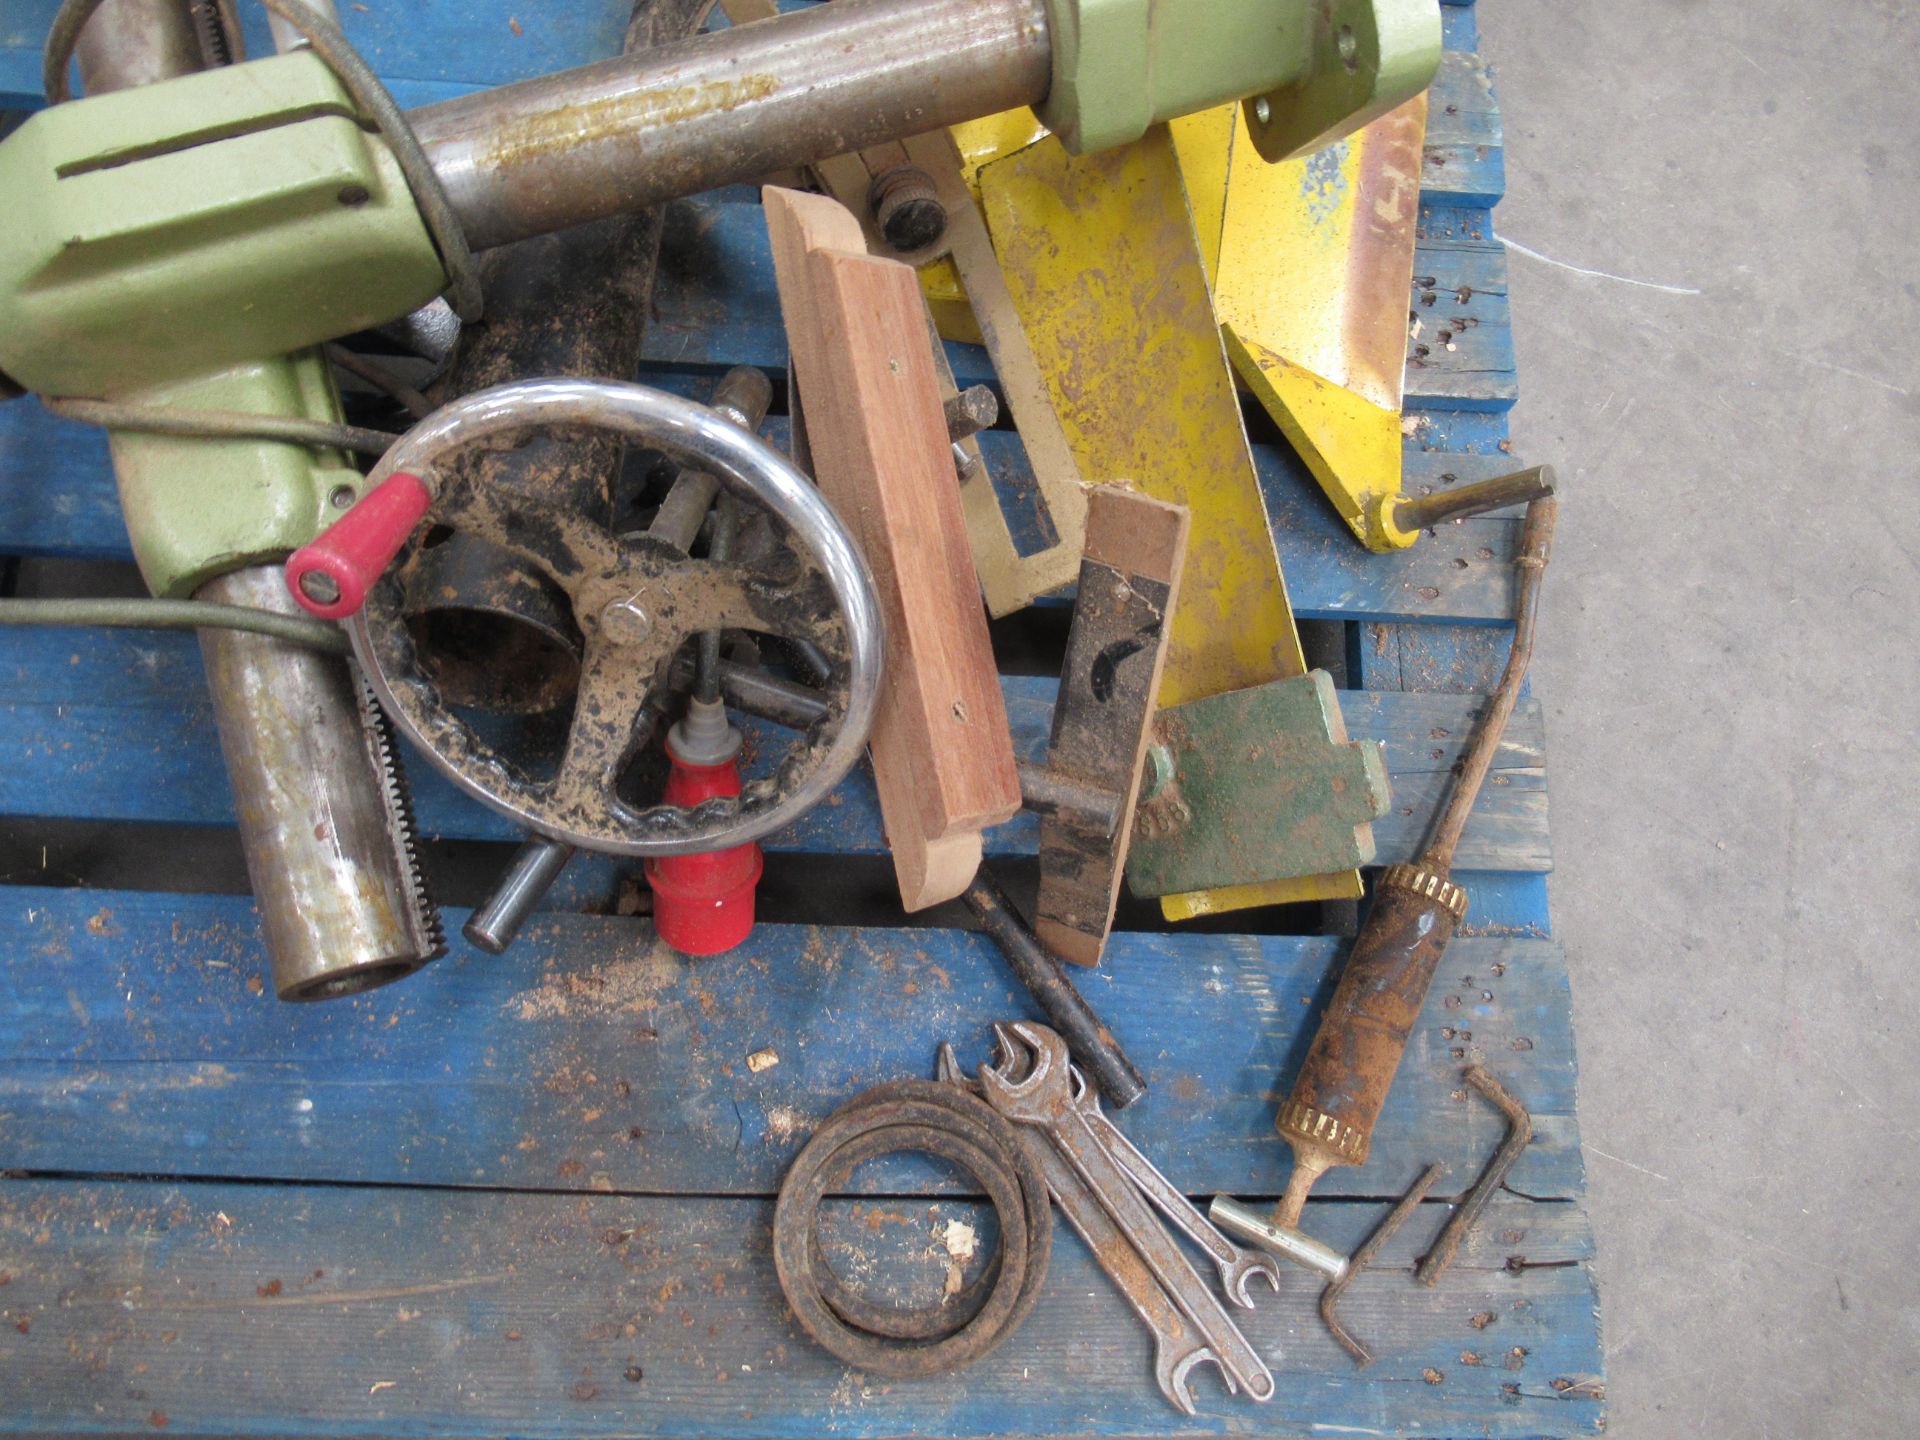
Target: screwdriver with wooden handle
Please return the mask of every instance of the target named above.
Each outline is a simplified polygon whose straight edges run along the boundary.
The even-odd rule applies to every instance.
[[[1454,853],[1516,703],[1532,649],[1543,573],[1549,557],[1558,503],[1550,493],[1529,503],[1514,564],[1518,567],[1512,648],[1506,668],[1464,751],[1456,785],[1426,847],[1413,864],[1388,867],[1377,881],[1375,898],[1302,1069],[1278,1115],[1275,1129],[1293,1146],[1294,1168],[1274,1219],[1279,1226],[1297,1228],[1311,1187],[1330,1167],[1365,1163],[1376,1123],[1446,947],[1467,908],[1466,892],[1449,878]]]

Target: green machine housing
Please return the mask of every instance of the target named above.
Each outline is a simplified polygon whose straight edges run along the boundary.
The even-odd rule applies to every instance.
[[[435,297],[447,276],[397,164],[320,59],[303,51],[54,107],[30,117],[0,148],[0,193],[9,197],[10,219],[0,230],[0,370],[20,385],[48,396],[96,398],[180,410],[216,410],[338,421],[339,403],[318,344],[406,314]],[[298,444],[251,439],[211,440],[115,430],[111,440],[123,509],[141,572],[155,595],[184,597],[214,575],[285,556],[359,495],[362,478],[345,456]]]

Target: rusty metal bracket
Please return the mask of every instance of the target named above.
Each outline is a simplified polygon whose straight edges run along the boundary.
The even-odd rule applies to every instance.
[[[1097,964],[1109,929],[1133,831],[1134,807],[1169,638],[1169,621],[1177,606],[1189,526],[1187,510],[1114,486],[1096,490],[1089,508],[1087,539],[1046,766],[1051,777],[1087,785],[1116,797],[1120,809],[1111,828],[1071,809],[1043,817],[1040,836],[1040,882],[1036,929],[1043,943],[1068,960],[1085,965]]]

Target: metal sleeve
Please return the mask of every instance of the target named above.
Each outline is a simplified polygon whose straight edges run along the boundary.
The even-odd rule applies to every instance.
[[[409,117],[476,250],[732,183],[1044,99],[1050,86],[1051,52],[1044,0],[839,0],[809,9],[417,109]]]

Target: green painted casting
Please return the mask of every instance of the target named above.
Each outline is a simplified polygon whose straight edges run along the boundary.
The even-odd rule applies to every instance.
[[[435,296],[446,282],[443,268],[390,151],[362,125],[331,72],[311,53],[299,52],[52,107],[30,118],[0,146],[0,192],[8,203],[0,234],[0,371],[40,394],[338,419],[338,397],[313,345],[402,316]],[[112,446],[130,535],[143,572],[156,595],[183,596],[215,573],[279,556],[307,541],[330,512],[328,495],[359,478],[340,457],[285,443],[183,439],[118,431]]]
[[[1127,865],[1128,886],[1139,896],[1160,896],[1339,872],[1370,864],[1376,856],[1370,822],[1387,813],[1391,788],[1380,743],[1348,740],[1334,687],[1324,671],[1307,674],[1162,710],[1154,724],[1155,741],[1171,759],[1172,778],[1138,809]]]
[[[1273,161],[1309,152],[1349,133],[1426,89],[1438,67],[1442,46],[1438,0],[1048,0],[1054,83],[1038,114],[1075,154],[1093,152],[1136,140],[1155,123],[1236,100],[1247,99],[1249,124],[1262,155]]]
[[[311,538],[362,493],[364,478],[342,453],[282,442],[171,437],[120,430],[109,435],[122,507],[137,562],[152,593],[167,598],[188,598],[207,580],[244,566],[277,562]],[[128,394],[124,399],[179,409],[237,410],[337,422],[341,418],[337,393],[321,352],[310,349],[296,354],[243,363],[223,371]]]

